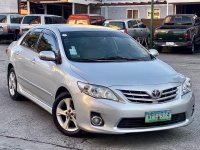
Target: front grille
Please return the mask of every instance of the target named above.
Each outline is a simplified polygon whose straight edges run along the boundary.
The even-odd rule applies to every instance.
[[[161,91],[161,95],[160,98],[154,99],[156,98],[152,98],[152,96],[145,91],[138,91],[124,90],[120,90],[127,99],[132,102],[141,103],[150,103],[148,104],[155,103],[162,103],[170,101],[175,100],[175,99],[177,95],[178,88],[176,87],[172,87],[174,88],[171,88]]]
[[[169,121],[162,122],[150,123],[145,123],[145,118],[125,118],[121,119],[121,120],[118,125],[117,127],[120,128],[143,128],[148,127],[163,126],[167,125],[174,124],[185,121],[186,120],[186,116],[185,113],[179,113],[181,114],[176,114],[172,115],[172,119]]]

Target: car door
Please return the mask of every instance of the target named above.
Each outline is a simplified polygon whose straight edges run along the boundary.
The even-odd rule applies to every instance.
[[[128,34],[132,37],[136,39],[141,36],[141,31],[138,27],[137,21],[135,20],[131,20],[127,22],[128,28]]]
[[[144,24],[141,22],[143,21],[137,20],[139,31],[140,29],[141,33],[140,37],[146,38],[148,35],[148,30]]]
[[[37,44],[41,34],[42,29],[35,29],[37,30],[33,30],[28,33],[27,34],[24,38],[19,46],[16,50],[15,55],[16,55],[15,60],[15,69],[17,74],[18,82],[20,85],[21,89],[25,92],[30,94],[33,96],[35,96],[36,92],[35,94],[34,90],[36,87],[33,81],[31,80],[33,75],[32,72],[33,69],[34,71],[35,63],[35,57],[38,55],[36,49]]]
[[[58,46],[56,37],[53,32],[52,32],[49,30],[44,30],[39,41],[38,42],[37,51],[37,55],[34,55],[34,59],[35,63],[33,65],[35,66],[30,71],[31,77],[29,78],[32,83],[34,83],[35,87],[33,92],[38,98],[51,107],[53,104],[54,98],[53,96],[57,88],[56,79],[60,78],[56,75],[60,74],[56,71],[58,66],[56,62],[50,61],[41,60],[39,57],[39,53],[43,51],[53,51],[57,56],[58,54]]]

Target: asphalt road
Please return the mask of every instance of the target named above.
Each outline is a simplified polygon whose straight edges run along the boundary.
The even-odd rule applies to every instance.
[[[111,150],[114,149],[125,149],[142,150],[146,149],[151,150],[200,150],[200,75],[200,54],[191,55],[176,53],[165,53],[160,55],[160,58],[174,67],[179,72],[186,75],[192,79],[194,92],[196,97],[196,103],[195,120],[190,126],[165,131],[142,133],[138,133],[123,135],[110,135],[88,134],[83,135],[81,138],[73,138],[62,135],[56,128],[53,123],[51,116],[41,108],[29,100],[18,102],[11,100],[8,93],[6,83],[6,67],[7,57],[5,53],[6,45],[1,44],[0,47],[0,149],[11,150],[33,149],[35,150],[39,149],[41,150],[50,149],[54,150],[71,149],[107,149]]]

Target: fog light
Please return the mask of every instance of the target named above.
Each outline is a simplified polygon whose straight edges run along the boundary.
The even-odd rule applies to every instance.
[[[95,126],[103,126],[104,124],[104,122],[100,114],[100,113],[95,112],[91,112],[91,124]]]

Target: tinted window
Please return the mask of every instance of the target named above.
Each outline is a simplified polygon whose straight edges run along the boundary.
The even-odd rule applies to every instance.
[[[107,25],[107,27],[114,28],[112,29],[122,30],[126,28],[125,25],[125,23],[123,22],[109,22]]]
[[[101,19],[103,18],[97,17],[91,17],[91,25],[103,25],[104,21],[104,20]]]
[[[151,60],[150,56],[143,47],[134,40],[127,35],[123,33],[119,32],[103,31],[96,31],[98,32],[92,31],[88,32],[80,31],[76,31],[78,32],[73,32],[61,33],[63,44],[65,49],[66,55],[70,60],[75,61],[83,61],[105,59],[116,61],[116,57],[119,58],[135,59],[144,60]]]
[[[42,32],[38,31],[32,31],[28,33],[23,40],[21,44],[21,45],[31,49],[34,50],[36,49],[36,47],[38,40],[40,36],[40,33]]]
[[[0,23],[6,23],[7,21],[7,16],[5,15],[0,15]]]
[[[39,16],[25,16],[22,23],[25,24],[41,24],[41,17]]]
[[[43,35],[40,40],[39,42],[38,49],[38,53],[42,51],[52,51],[57,52],[57,46],[56,41],[54,36],[47,34],[43,34]]]
[[[167,25],[192,25],[193,21],[192,17],[188,16],[167,16],[164,21],[164,24]]]
[[[13,23],[20,24],[23,17],[21,16],[17,16],[11,15],[10,18],[10,22]]]
[[[128,28],[137,28],[138,27],[137,22],[138,21],[134,20],[132,21],[128,21]]]
[[[64,18],[60,17],[55,17],[51,16],[53,17],[45,17],[45,24],[62,24],[66,23],[66,20]]]

